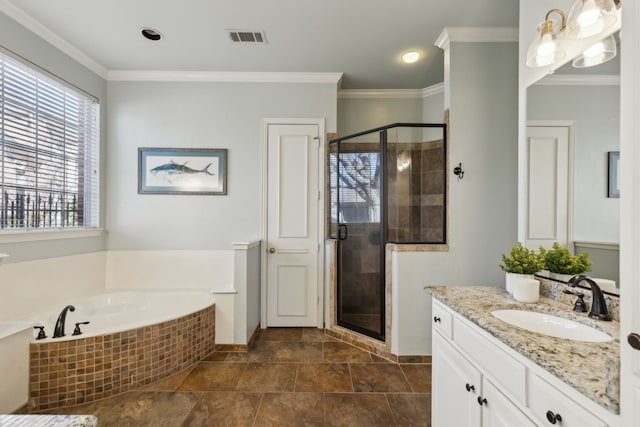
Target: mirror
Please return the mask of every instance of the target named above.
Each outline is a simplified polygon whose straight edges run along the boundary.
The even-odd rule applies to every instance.
[[[617,286],[611,290],[611,283],[604,282],[603,290],[618,294],[619,274],[619,199],[616,193],[617,162],[619,150],[620,110],[620,87],[619,83],[620,57],[619,39],[616,34],[618,45],[618,56],[607,63],[587,68],[573,68],[570,62],[527,89],[527,145],[529,152],[527,246],[536,248],[540,246],[549,247],[556,240],[577,254],[588,251],[593,265],[590,277],[613,280]]]

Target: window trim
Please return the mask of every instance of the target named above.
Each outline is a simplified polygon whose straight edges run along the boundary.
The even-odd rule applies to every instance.
[[[87,228],[79,228],[74,228],[62,229],[58,228],[52,229],[4,230],[0,232],[0,244],[30,242],[52,240],[60,240],[82,238],[100,237],[104,234],[104,229],[99,227]]]

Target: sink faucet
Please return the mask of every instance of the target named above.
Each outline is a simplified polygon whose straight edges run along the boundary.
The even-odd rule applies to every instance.
[[[577,286],[580,282],[585,281],[591,286],[592,296],[591,309],[588,314],[589,317],[605,321],[611,321],[611,316],[608,312],[605,299],[599,286],[594,280],[587,276],[583,275],[576,275],[569,280],[568,283],[571,287]]]
[[[75,307],[72,305],[68,305],[64,307],[59,316],[55,325],[54,331],[53,338],[56,338],[65,336],[65,323],[67,311],[75,311]]]

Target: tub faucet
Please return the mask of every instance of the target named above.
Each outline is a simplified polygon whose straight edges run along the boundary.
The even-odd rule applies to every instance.
[[[54,331],[53,338],[56,338],[65,336],[65,323],[67,311],[75,311],[75,307],[72,305],[66,305],[61,312],[56,322]]]
[[[588,314],[589,317],[605,321],[611,321],[611,316],[608,312],[605,299],[599,286],[594,280],[587,276],[583,275],[576,275],[569,280],[568,284],[573,287],[577,286],[580,282],[585,281],[591,286],[592,295],[591,308]]]

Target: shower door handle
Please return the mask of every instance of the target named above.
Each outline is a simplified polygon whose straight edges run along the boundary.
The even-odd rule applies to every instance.
[[[338,240],[346,240],[348,236],[348,230],[346,224],[340,224],[338,227]]]

